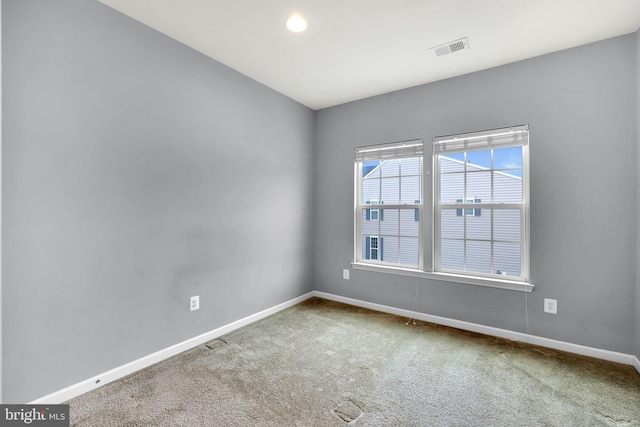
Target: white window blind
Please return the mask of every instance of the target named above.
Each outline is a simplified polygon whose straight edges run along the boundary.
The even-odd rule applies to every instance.
[[[436,137],[434,140],[434,154],[451,153],[470,151],[474,151],[513,146],[521,146],[528,145],[529,139],[528,125],[520,125],[508,128],[461,134]]]
[[[356,162],[364,162],[378,160],[395,159],[413,157],[421,157],[423,154],[423,144],[422,140],[410,140],[408,141],[395,142],[391,143],[356,147],[355,152],[355,158]]]

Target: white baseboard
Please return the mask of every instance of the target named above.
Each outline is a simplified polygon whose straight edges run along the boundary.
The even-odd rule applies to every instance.
[[[620,363],[635,366],[640,373],[640,363],[636,357],[632,355],[584,346],[508,330],[447,318],[417,312],[359,300],[318,291],[312,291],[313,295],[325,299],[396,315],[413,319],[425,321],[492,336],[504,338],[564,351],[572,353]]]
[[[169,347],[161,350],[88,379],[30,402],[32,404],[58,404],[66,401],[137,371],[214,339],[225,334],[271,315],[290,307],[312,297],[314,292],[311,292],[249,316]]]
[[[640,360],[632,355],[578,345],[526,334],[433,315],[426,314],[317,291],[313,291],[306,294],[195,337],[146,356],[30,402],[32,404],[58,404],[66,401],[168,358],[214,339],[225,334],[276,313],[315,296],[325,299],[410,318],[434,323],[479,333],[528,343],[587,356],[634,366],[640,374]]]

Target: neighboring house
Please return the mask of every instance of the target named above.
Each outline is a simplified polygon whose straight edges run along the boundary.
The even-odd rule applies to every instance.
[[[362,259],[412,266],[417,266],[419,245],[419,210],[382,209],[383,204],[419,203],[422,192],[419,171],[419,159],[402,159],[403,173],[399,174],[399,160],[387,160],[364,166],[362,185],[363,202],[373,206],[363,211],[362,232]],[[491,244],[491,211],[481,208],[461,209],[443,209],[440,223],[442,247],[441,264],[443,269],[460,270],[464,256],[464,237],[467,242],[467,261],[478,258],[478,266],[483,265],[491,252],[485,248]],[[491,179],[494,180],[494,200],[506,203],[520,203],[522,199],[522,178],[508,171],[492,173],[484,167],[467,163],[466,203],[491,202]],[[519,212],[496,211],[495,215],[500,215],[500,230],[500,242],[506,248],[504,254],[494,259],[494,272],[482,271],[478,267],[478,272],[518,276],[521,270],[519,244],[521,236]],[[464,162],[441,155],[440,171],[443,178],[440,183],[441,203],[462,203],[464,199]],[[415,182],[411,181],[412,175],[406,172],[407,167],[415,168]],[[386,196],[391,194],[393,201]]]
[[[372,205],[371,209],[363,209],[362,227],[361,231],[363,236],[362,247],[362,259],[413,266],[418,266],[419,246],[419,209],[387,209],[372,206],[389,204],[408,204],[419,203],[422,196],[421,158],[410,158],[399,160],[387,160],[363,164],[362,195],[364,204]]]

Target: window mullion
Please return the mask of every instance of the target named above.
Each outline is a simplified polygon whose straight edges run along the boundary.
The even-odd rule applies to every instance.
[[[490,224],[490,273],[497,273],[494,263],[494,210],[492,207],[490,210],[491,219]],[[490,184],[490,188],[491,200],[492,204],[495,200],[494,183],[494,171],[495,167],[494,160],[494,149],[490,150],[491,155]]]
[[[441,226],[441,222],[440,187],[440,162],[439,157],[434,151],[432,155],[432,204],[433,208],[432,217],[432,235],[433,239],[432,244],[432,268],[437,271],[441,269],[441,247],[442,243]]]
[[[424,259],[426,251],[423,235],[424,225],[424,211],[423,207],[425,202],[424,185],[423,179],[424,163],[422,156],[419,161],[419,193],[420,201],[418,209],[419,220],[418,225],[418,241],[419,251],[418,266],[420,270],[424,270]]]
[[[354,260],[361,260],[361,255],[362,253],[360,249],[361,232],[360,227],[361,223],[361,219],[359,219],[361,208],[361,193],[360,189],[361,185],[362,166],[362,162],[355,162],[354,171],[354,194],[355,198],[354,209]]]
[[[523,193],[523,199],[524,205],[521,212],[521,221],[522,225],[521,232],[521,248],[522,276],[527,282],[530,278],[530,224],[530,188],[529,149],[528,145],[522,147],[522,155]]]
[[[463,271],[467,271],[467,219],[466,210],[467,209],[463,208],[463,267]],[[465,151],[464,158],[464,172],[463,195],[463,203],[467,204],[466,203],[467,199],[467,154]]]
[[[401,161],[400,159],[398,169],[399,167],[398,186],[399,190],[398,197],[398,202],[402,202],[402,159]],[[401,226],[400,227],[401,221],[401,211],[402,210],[398,209],[398,220],[397,224],[396,233],[398,241],[398,246],[400,249],[401,245],[401,238],[400,234]]]
[[[382,184],[383,176],[382,172],[382,168],[385,163],[385,161],[381,161],[380,165],[379,190],[379,196],[378,205],[380,205],[384,204],[384,202],[382,192],[383,185]],[[377,233],[377,236],[380,236],[381,229],[380,224],[380,211],[378,211]],[[379,256],[377,260],[379,261]]]

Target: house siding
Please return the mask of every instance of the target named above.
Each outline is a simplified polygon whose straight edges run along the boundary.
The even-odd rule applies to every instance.
[[[362,260],[370,259],[367,247],[367,238],[373,236],[379,237],[379,256],[377,261],[414,267],[419,265],[419,219],[415,209],[394,209],[384,208],[384,204],[419,204],[422,197],[421,160],[417,158],[386,160],[370,171],[362,178],[362,202],[373,207],[364,207],[361,221],[362,239]]]
[[[441,269],[446,270],[466,271],[474,273],[498,274],[516,277],[522,277],[521,252],[521,213],[519,209],[458,208],[441,210],[440,222],[442,242],[441,248]],[[442,155],[439,160],[440,172],[440,197],[442,203],[462,203],[464,196],[459,189],[464,189],[466,176],[467,199],[475,203],[488,203],[493,201],[504,203],[522,203],[523,185],[521,178],[506,171],[492,171],[474,164],[464,162]],[[466,242],[460,240],[465,238],[465,222],[466,224]]]
[[[465,256],[467,263],[466,271],[494,274],[498,272],[513,276],[521,276],[520,245],[520,210],[472,209],[473,215],[462,215],[463,209],[443,209],[441,219],[443,241],[441,265],[443,269],[465,270]],[[384,204],[413,203],[420,200],[419,186],[410,181],[419,177],[405,177],[404,173],[419,173],[419,162],[412,162],[402,168],[403,178],[396,177],[400,174],[400,162],[396,160],[386,160],[362,179],[362,196],[365,204],[377,204],[377,219],[371,214],[372,208],[365,208],[362,217],[362,259],[370,259],[366,238],[378,235],[383,243],[378,261],[404,265],[417,266],[419,261],[419,224],[415,210],[383,209]],[[441,195],[443,204],[461,202],[463,195],[458,193],[460,188],[464,188],[465,169],[467,173],[467,198],[477,203],[492,201],[491,184],[494,180],[494,196],[496,201],[521,203],[522,199],[522,178],[499,171],[491,171],[476,165],[462,162],[441,155],[440,165],[443,176],[441,180]],[[465,239],[465,220],[467,224],[467,243],[450,239]],[[493,252],[494,256],[493,266],[487,255]],[[494,224],[493,243],[491,231],[492,220]],[[406,182],[412,184],[400,187]]]

